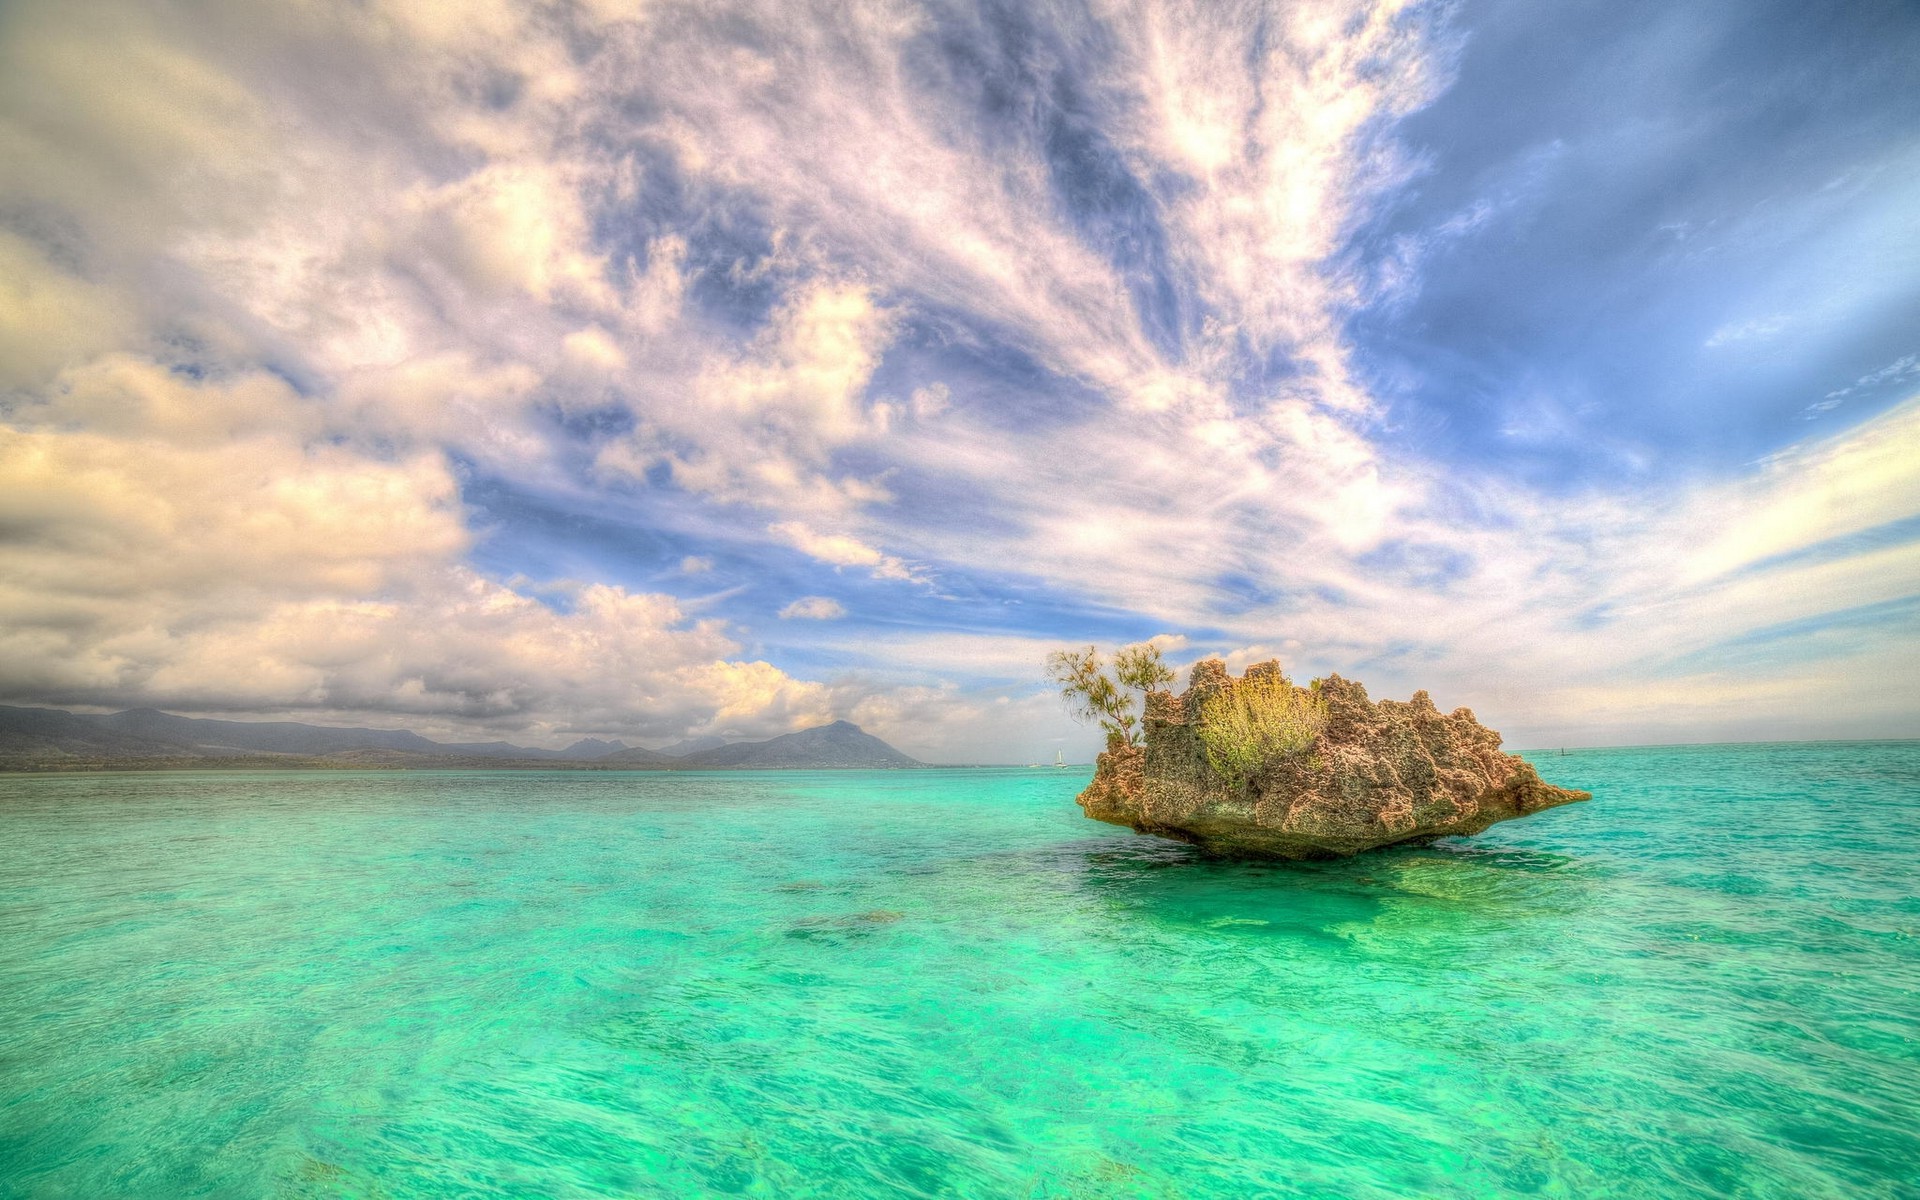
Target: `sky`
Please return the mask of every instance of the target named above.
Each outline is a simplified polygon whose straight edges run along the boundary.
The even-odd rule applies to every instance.
[[[1685,2],[900,3],[328,0],[8,4],[0,6],[0,702],[362,724],[558,747],[586,735],[656,746],[695,734],[756,738],[846,718],[928,762],[1090,761],[1100,734],[1072,722],[1042,676],[1049,649],[1155,639],[1171,662],[1279,660],[1299,680],[1337,672],[1382,695],[1469,706],[1517,747],[1920,735],[1920,10],[1904,0]]]

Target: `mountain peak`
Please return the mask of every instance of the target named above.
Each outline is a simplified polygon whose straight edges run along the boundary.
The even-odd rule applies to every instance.
[[[410,731],[332,727],[284,721],[250,722],[185,717],[146,707],[105,715],[75,714],[61,710],[0,707],[0,748],[22,763],[77,756],[100,759],[234,757],[298,757],[404,755],[407,762],[423,762],[435,756],[459,759],[491,759],[506,762],[589,763],[619,766],[721,768],[903,768],[923,765],[844,719],[763,741],[728,744],[712,734],[690,739],[661,751],[627,747],[621,742],[582,737],[563,750],[525,748],[505,741],[443,744]]]
[[[608,741],[591,737],[578,740],[556,753],[558,757],[573,760],[593,760],[624,751],[628,748],[623,741],[617,740]]]
[[[609,752],[628,748],[624,742],[618,739],[610,741],[590,737],[580,739],[565,748],[563,753],[572,753],[582,751],[596,750]]]
[[[839,720],[759,742],[735,743],[686,755],[681,761],[689,766],[768,769],[779,768],[902,768],[923,765],[878,738],[869,735],[850,722]]]
[[[716,735],[708,734],[683,739],[670,745],[657,749],[658,754],[673,757],[680,757],[728,745],[727,739]]]

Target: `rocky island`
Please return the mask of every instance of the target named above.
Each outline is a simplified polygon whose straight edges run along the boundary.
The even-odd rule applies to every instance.
[[[1523,758],[1500,752],[1501,737],[1463,707],[1442,715],[1424,690],[1405,702],[1370,700],[1362,684],[1333,675],[1304,688],[1291,684],[1274,662],[1254,666],[1236,680],[1216,658],[1195,665],[1185,694],[1147,687],[1140,730],[1112,728],[1092,782],[1077,798],[1088,817],[1191,843],[1220,856],[1285,860],[1340,857],[1383,846],[1477,833],[1497,822],[1592,798],[1589,793],[1549,785]]]

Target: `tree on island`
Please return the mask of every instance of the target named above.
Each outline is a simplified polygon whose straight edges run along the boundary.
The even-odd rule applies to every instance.
[[[1251,667],[1243,680],[1232,682],[1201,704],[1197,729],[1209,766],[1237,785],[1246,783],[1270,764],[1308,752],[1325,726],[1326,710],[1321,679],[1304,688],[1292,684],[1276,661]],[[1162,660],[1159,648],[1149,643],[1137,643],[1116,651],[1109,671],[1096,646],[1052,652],[1047,658],[1047,672],[1078,719],[1095,721],[1107,731],[1109,750],[1144,745],[1144,695],[1174,680],[1176,675]]]
[[[1077,719],[1094,722],[1107,731],[1109,745],[1141,745],[1144,694],[1176,679],[1173,671],[1163,662],[1159,648],[1151,643],[1136,643],[1115,651],[1110,670],[1095,646],[1051,652],[1046,661],[1048,678],[1058,686]]]

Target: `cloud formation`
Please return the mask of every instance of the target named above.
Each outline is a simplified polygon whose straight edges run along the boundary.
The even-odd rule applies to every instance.
[[[690,732],[767,733],[848,715],[924,758],[1026,760],[1091,743],[1039,691],[1039,658],[1055,643],[1185,638],[1180,653],[1279,654],[1301,671],[1353,673],[1390,695],[1424,685],[1529,741],[1911,731],[1920,439],[1911,392],[1913,271],[1809,273],[1818,295],[1756,282],[1751,298],[1723,294],[1722,276],[1762,281],[1766,262],[1857,262],[1862,247],[1920,266],[1899,122],[1863,126],[1861,96],[1821,98],[1803,136],[1821,175],[1696,184],[1691,163],[1747,126],[1684,109],[1696,88],[1635,90],[1637,142],[1581,97],[1629,74],[1656,32],[1700,78],[1767,101],[1768,72],[1706,55],[1721,29],[1615,27],[1551,80],[1526,64],[1563,52],[1550,21],[1417,0],[999,5],[878,1],[844,12],[781,3],[210,5],[179,13],[126,3],[13,5],[1,21],[0,339],[1,676],[8,701],[404,719],[424,731],[669,740]],[[1669,376],[1721,425],[1692,433]],[[1654,289],[1694,304],[1642,324]]]
[[[11,535],[0,549],[0,649],[6,701],[113,706],[134,700],[186,710],[403,717],[420,728],[525,731],[541,737],[619,729],[661,737],[696,726],[769,733],[831,714],[824,687],[794,679],[763,661],[744,662],[720,620],[690,618],[675,597],[602,584],[558,583],[526,593],[480,576],[460,562],[471,543],[450,464],[438,452],[379,457],[319,440],[321,415],[276,377],[256,375],[216,384],[182,378],[149,362],[115,357],[63,375],[44,404],[20,409],[0,432],[0,496]]]
[[[843,605],[830,597],[820,596],[804,596],[796,599],[782,608],[778,614],[781,619],[833,620],[846,616],[847,611]]]

